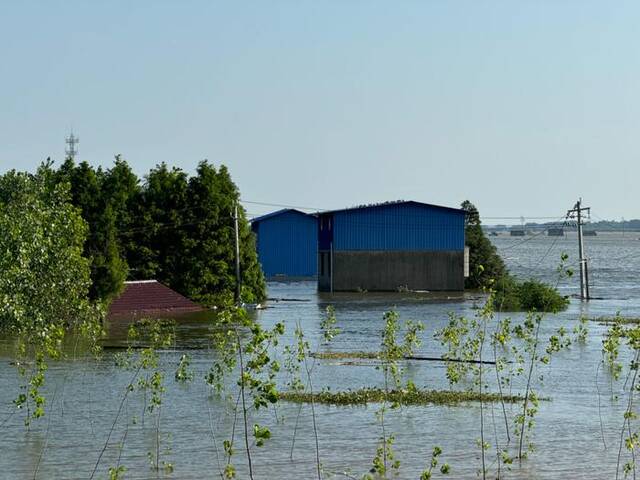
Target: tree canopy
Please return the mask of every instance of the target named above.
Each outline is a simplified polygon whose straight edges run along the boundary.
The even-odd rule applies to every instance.
[[[0,177],[0,272],[0,326],[13,330],[20,335],[46,334],[59,326],[72,326],[95,314],[87,296],[91,286],[89,261],[83,257],[83,246],[87,233],[87,227],[77,208],[70,203],[70,193],[66,184],[55,184],[51,182],[50,173],[45,165],[34,175],[12,171]]]
[[[465,281],[465,288],[474,289],[489,287],[492,281],[497,281],[508,274],[506,267],[496,248],[485,235],[482,229],[479,212],[475,205],[466,199],[460,206],[466,212],[465,225],[465,242],[469,249],[469,276]]]
[[[234,206],[239,200],[239,192],[225,166],[215,167],[206,161],[200,163],[195,174],[191,177],[181,169],[162,163],[151,169],[142,180],[137,177],[125,160],[117,156],[112,167],[106,170],[95,169],[86,162],[76,164],[71,160],[65,161],[53,175],[59,183],[69,183],[72,203],[80,209],[89,229],[83,253],[90,261],[92,285],[90,292],[92,299],[108,302],[119,292],[126,277],[132,280],[155,279],[196,301],[209,305],[223,303],[232,298],[235,287],[233,217]],[[240,250],[242,281],[242,299],[247,302],[262,301],[265,296],[265,285],[255,250],[255,242],[243,209],[239,207]]]

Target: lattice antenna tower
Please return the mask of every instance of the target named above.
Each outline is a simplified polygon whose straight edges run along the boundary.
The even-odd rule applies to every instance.
[[[72,130],[70,134],[67,138],[66,136],[65,142],[67,146],[65,150],[66,156],[72,160],[74,160],[78,152],[77,147],[76,147],[79,142],[79,137],[75,136]]]

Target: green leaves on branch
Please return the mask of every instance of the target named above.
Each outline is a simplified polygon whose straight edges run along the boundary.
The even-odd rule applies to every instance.
[[[62,355],[62,343],[68,330],[72,329],[90,338],[92,349],[97,350],[97,340],[102,332],[100,325],[103,312],[89,301],[88,295],[91,284],[89,262],[82,256],[83,246],[87,233],[87,227],[76,208],[71,205],[68,186],[56,184],[52,179],[49,165],[45,164],[33,175],[11,171],[0,177],[0,281],[0,331],[16,339],[16,364],[20,375],[25,381],[15,402],[16,406],[26,410],[25,424],[29,424],[31,419],[43,416],[45,401],[39,390],[44,385],[48,359],[59,359]]]

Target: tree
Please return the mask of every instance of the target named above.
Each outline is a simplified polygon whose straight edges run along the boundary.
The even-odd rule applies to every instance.
[[[32,175],[11,171],[0,178],[0,282],[0,326],[21,331],[29,331],[51,325],[73,325],[82,320],[91,309],[88,292],[91,285],[89,263],[82,255],[82,246],[87,234],[87,227],[78,210],[71,204],[68,189],[63,183],[51,187],[46,184],[43,173]]]
[[[239,201],[239,192],[226,167],[222,166],[217,170],[205,160],[199,164],[196,175],[190,179],[188,192],[189,204],[189,214],[188,241],[190,253],[183,280],[184,288],[191,293],[192,297],[206,303],[214,303],[231,299],[235,286],[235,249],[233,213],[234,207]],[[255,247],[255,240],[250,228],[243,209],[238,207],[240,248],[240,262],[242,278],[242,300],[249,302],[262,301],[265,297],[265,287],[264,278],[258,262]]]
[[[506,267],[496,248],[485,235],[481,226],[481,222],[478,210],[470,201],[466,200],[461,204],[461,208],[466,212],[465,223],[465,242],[469,249],[469,276],[465,281],[465,288],[475,289],[489,286],[489,281],[498,281],[508,274]]]
[[[87,223],[89,227],[87,238],[84,247],[84,255],[90,260],[91,280],[90,297],[106,304],[120,292],[127,275],[128,267],[122,256],[117,227],[118,213],[122,215],[123,209],[116,201],[118,197],[114,188],[104,193],[103,188],[106,179],[110,180],[114,177],[109,173],[105,174],[101,169],[96,170],[85,161],[76,166],[72,159],[67,159],[56,173],[57,182],[69,184],[71,200],[80,210],[83,218]],[[115,182],[111,181],[109,187]]]
[[[46,163],[33,175],[11,171],[0,178],[0,282],[0,329],[16,340],[17,368],[25,383],[20,388],[20,393],[13,403],[19,408],[25,407],[25,424],[44,415],[45,399],[39,389],[44,385],[48,359],[61,357],[62,342],[67,330],[76,329],[80,335],[93,341],[94,348],[101,331],[101,311],[88,299],[91,285],[89,261],[81,255],[88,229],[78,209],[70,203],[69,184],[54,181],[50,163]]]
[[[183,290],[179,281],[183,268],[182,263],[188,253],[185,249],[184,240],[185,236],[184,227],[187,204],[187,174],[178,168],[169,168],[166,163],[159,164],[147,174],[135,210],[134,236],[128,244],[127,257],[132,269],[132,279],[157,279],[179,291]]]
[[[191,178],[181,169],[162,163],[150,170],[141,184],[125,160],[117,155],[114,164],[109,170],[95,169],[85,162],[76,165],[68,158],[55,173],[56,182],[69,182],[72,201],[80,210],[89,227],[88,237],[84,245],[84,254],[90,261],[92,285],[90,291],[91,298],[98,299],[106,304],[119,292],[126,277],[139,280],[154,279],[166,284],[182,294],[205,304],[224,303],[231,297],[235,288],[235,256],[232,212],[240,194],[225,165],[217,169],[206,161],[200,163],[196,175]],[[254,239],[243,209],[239,207],[239,229],[243,300],[250,302],[259,301],[265,298],[265,283],[257,258]]]

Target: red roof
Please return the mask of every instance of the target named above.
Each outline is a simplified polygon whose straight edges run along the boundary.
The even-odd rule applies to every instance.
[[[166,286],[155,280],[145,280],[143,281],[133,281],[125,282],[125,286],[123,292],[110,304],[108,315],[110,316],[114,315],[158,313],[169,312],[190,312],[203,310],[203,307],[195,303]]]

